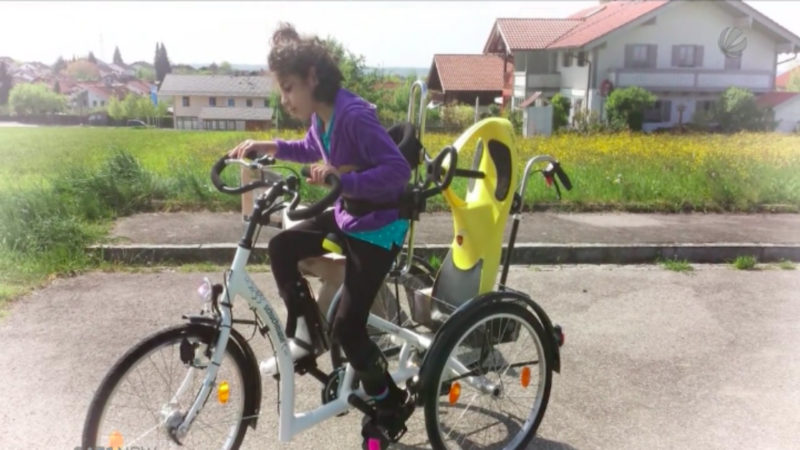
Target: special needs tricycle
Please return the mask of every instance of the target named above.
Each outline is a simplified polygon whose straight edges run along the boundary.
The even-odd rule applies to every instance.
[[[421,143],[425,128],[426,86],[419,81],[412,86],[407,122],[388,130],[414,169],[413,178],[398,207],[411,222],[405,250],[399,257],[368,320],[372,335],[389,359],[392,377],[413,392],[423,415],[428,438],[432,448],[523,448],[534,436],[547,407],[553,373],[560,370],[559,350],[565,336],[537,303],[526,294],[506,285],[529,173],[537,166],[548,182],[572,187],[556,159],[545,155],[530,158],[519,182],[519,163],[510,121],[491,117],[472,125],[452,144],[431,158]],[[304,430],[356,408],[370,416],[372,407],[341,350],[331,341],[331,372],[322,370],[313,353],[294,362],[275,304],[282,305],[282,300],[267,299],[245,270],[262,226],[270,225],[273,214],[285,214],[284,225],[320,214],[340,197],[340,183],[335,176],[328,177],[329,192],[317,203],[299,208],[302,176],[268,156],[254,161],[221,159],[212,168],[212,183],[222,192],[236,195],[258,189],[265,190],[255,198],[253,211],[230,267],[217,285],[206,280],[199,290],[205,302],[200,313],[183,316],[183,323],[157,332],[136,344],[113,365],[94,395],[84,424],[83,447],[197,448],[238,449],[249,426],[255,428],[262,410],[262,377],[277,380],[280,442],[290,441]],[[430,197],[441,194],[452,211],[454,237],[438,271],[414,254],[414,228]],[[331,318],[338,304],[338,290],[332,286],[341,249],[333,237],[322,245],[332,254],[305,267],[308,272],[324,273],[321,314]],[[309,411],[295,412],[295,374],[310,374],[321,382],[321,405]],[[229,164],[260,170],[264,176],[239,187],[227,186],[220,175]],[[271,355],[259,362],[247,339],[234,325],[251,327],[267,340]],[[253,320],[233,318],[234,298],[242,298],[254,314]],[[501,265],[503,231],[510,214],[513,218],[508,246]],[[471,168],[458,168],[458,158],[474,149]],[[457,177],[467,179],[463,198],[451,182]],[[414,101],[418,93],[420,100],[417,115]]]

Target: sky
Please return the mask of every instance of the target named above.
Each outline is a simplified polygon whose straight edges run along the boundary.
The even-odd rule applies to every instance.
[[[158,1],[132,2],[16,2],[0,1],[0,55],[24,61],[38,61],[51,64],[59,57],[86,56],[90,50],[103,61],[111,61],[115,46],[119,46],[124,62],[153,61],[156,42],[164,42],[172,63],[205,63],[226,61],[236,64],[265,64],[269,37],[280,21],[292,22],[300,32],[334,37],[355,53],[364,55],[368,65],[375,67],[429,67],[433,53],[480,53],[496,17],[564,17],[585,7],[595,5],[597,1],[481,1],[397,2],[363,1],[339,2],[327,1],[167,2]],[[767,1],[751,0],[746,2],[796,34],[800,36],[800,0]]]

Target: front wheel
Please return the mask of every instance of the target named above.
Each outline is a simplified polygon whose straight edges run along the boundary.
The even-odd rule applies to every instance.
[[[431,364],[421,382],[427,433],[433,449],[522,449],[534,436],[544,414],[548,402],[553,370],[548,364],[543,330],[533,315],[524,307],[515,303],[501,303],[489,309],[479,308],[464,316],[454,315],[451,319],[459,322],[443,331],[430,348],[426,363]]]
[[[113,367],[103,380],[90,405],[83,431],[83,448],[180,448],[203,449],[235,449],[240,446],[247,428],[243,419],[245,401],[251,393],[247,387],[246,358],[240,349],[230,340],[217,373],[216,381],[186,436],[174,438],[172,432],[181,422],[199,393],[214,351],[215,329],[209,326],[185,324],[160,331],[145,339],[127,352]]]

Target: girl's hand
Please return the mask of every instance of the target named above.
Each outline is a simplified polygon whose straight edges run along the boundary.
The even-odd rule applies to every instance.
[[[258,141],[249,139],[242,142],[233,149],[228,152],[228,157],[235,159],[241,159],[245,158],[250,159],[255,159],[267,154],[274,155],[277,151],[277,144],[273,141]]]
[[[340,175],[339,171],[333,166],[328,164],[314,164],[310,166],[311,177],[306,179],[307,182],[311,184],[321,185],[325,184],[325,178],[330,174]]]

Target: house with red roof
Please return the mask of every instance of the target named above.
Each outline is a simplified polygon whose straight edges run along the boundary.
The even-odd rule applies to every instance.
[[[800,64],[791,69],[787,70],[776,77],[776,83],[775,81],[776,90],[783,91],[787,90],[790,80],[794,77],[800,78]]]
[[[776,131],[788,133],[800,131],[800,93],[794,92],[776,91],[763,94],[757,98],[756,102],[759,107],[772,109],[774,113],[774,118],[777,122]]]
[[[503,77],[510,78],[512,66],[497,55],[487,54],[435,54],[429,71],[427,84],[429,89],[434,93],[433,100],[448,104],[452,102],[474,104],[477,98],[480,106],[486,107],[494,102],[495,98],[502,96],[506,81]],[[504,68],[504,63],[509,66]]]
[[[616,88],[640,86],[655,94],[659,102],[645,115],[645,129],[655,129],[690,121],[695,111],[708,108],[721,92],[731,86],[744,87],[758,94],[775,91],[776,69],[779,54],[800,52],[800,38],[757,10],[738,0],[701,1],[654,0],[647,1],[618,0],[602,2],[562,19],[500,18],[495,21],[483,49],[483,55],[495,55],[503,60],[504,102],[516,108],[537,92],[547,99],[558,92],[570,99],[573,111],[583,108],[603,112],[606,94]],[[461,75],[449,74],[450,78],[468,77],[472,68],[466,66]],[[436,85],[429,76],[429,85]]]

